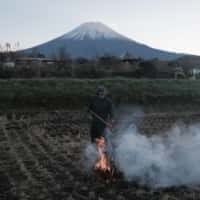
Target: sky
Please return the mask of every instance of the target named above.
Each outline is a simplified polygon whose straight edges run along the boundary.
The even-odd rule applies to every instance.
[[[0,42],[1,46],[9,41],[13,46],[16,42],[20,42],[20,49],[31,47],[48,41],[64,34],[81,24],[85,22],[97,21],[105,24],[120,33],[134,40],[148,45],[155,48],[183,53],[187,53],[200,55],[200,0],[0,0]]]

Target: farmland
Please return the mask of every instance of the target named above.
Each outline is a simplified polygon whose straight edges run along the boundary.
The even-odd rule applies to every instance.
[[[122,79],[118,78],[116,79],[100,79],[98,80],[90,79],[28,79],[16,80],[18,79],[4,80],[0,80],[0,104],[2,108],[16,108],[33,107],[38,108],[38,107],[50,109],[63,108],[81,108],[88,102],[88,97],[94,94],[96,86],[103,83],[108,89],[110,94],[116,105],[121,104],[135,104],[135,103],[143,105],[160,104],[166,104],[170,105],[179,104],[199,104],[200,94],[200,81],[186,80],[157,80],[143,79],[139,80],[131,79]]]
[[[21,200],[36,199],[60,199],[77,200],[96,199],[100,200],[113,199],[123,200],[128,199],[139,199],[143,200],[148,199],[199,199],[200,186],[189,187],[181,186],[155,189],[147,186],[141,186],[136,182],[128,182],[122,176],[116,177],[115,182],[106,182],[102,180],[92,171],[85,170],[84,165],[84,150],[89,141],[89,120],[84,108],[89,96],[94,93],[97,85],[102,84],[106,85],[109,90],[110,94],[116,105],[117,111],[121,104],[132,105],[140,105],[139,109],[144,111],[142,115],[136,115],[134,120],[139,121],[138,128],[142,134],[149,135],[163,133],[171,128],[176,122],[180,121],[188,124],[199,123],[200,115],[198,104],[200,94],[199,90],[200,82],[196,81],[172,80],[138,80],[124,79],[78,80],[80,79],[58,80],[54,79],[48,80],[41,80],[8,80],[0,81],[0,100],[2,109],[0,115],[0,199],[17,199]],[[116,114],[116,122],[120,116]],[[128,108],[129,113],[132,110]]]
[[[88,121],[81,111],[58,111],[52,112],[24,112],[1,114],[0,141],[0,157],[1,163],[0,178],[0,195],[1,199],[71,199],[128,199],[133,198],[142,199],[163,199],[167,198],[178,199],[199,199],[199,187],[189,188],[183,186],[159,189],[152,189],[144,186],[140,186],[136,183],[127,182],[122,178],[117,178],[114,183],[107,183],[99,179],[95,175],[92,171],[85,171],[83,167],[83,150],[89,139],[88,130]],[[140,130],[145,133],[152,132],[156,133],[162,129],[168,129],[178,120],[182,120],[187,123],[199,122],[199,118],[200,114],[196,113],[173,114],[165,113],[154,114],[148,113],[143,116],[143,120],[139,127]]]

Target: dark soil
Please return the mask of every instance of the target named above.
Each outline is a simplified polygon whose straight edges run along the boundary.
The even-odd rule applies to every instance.
[[[88,172],[84,170],[81,163],[84,147],[89,140],[88,121],[83,113],[77,111],[58,111],[54,112],[17,112],[0,115],[0,199],[38,200],[42,200],[46,199],[51,200],[63,199],[70,200],[84,200],[93,199],[101,200],[106,199],[123,200],[127,199],[148,200],[187,200],[200,199],[200,187],[185,187],[185,186],[160,189],[152,189],[144,186],[140,186],[136,183],[126,182],[122,176],[117,177],[115,181],[106,181],[100,178],[93,172]],[[167,130],[176,122],[181,120],[187,124],[200,121],[200,113],[187,112],[189,113],[152,113],[146,114],[139,125],[139,129],[144,133],[151,134],[155,134],[163,130]]]

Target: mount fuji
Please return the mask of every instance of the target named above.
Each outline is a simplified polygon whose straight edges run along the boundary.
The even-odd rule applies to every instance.
[[[45,55],[47,57],[51,57],[59,54],[60,51],[64,49],[67,54],[74,58],[89,58],[87,59],[95,58],[101,56],[107,55],[120,57],[128,53],[135,57],[139,57],[145,59],[150,59],[157,58],[161,60],[171,60],[176,59],[183,56],[183,54],[179,54],[165,51],[153,48],[135,41],[129,38],[118,33],[107,26],[99,22],[88,22],[90,23],[85,23],[79,26],[73,30],[57,38],[50,41],[34,47],[21,51],[26,54],[31,54],[34,50],[40,53]]]

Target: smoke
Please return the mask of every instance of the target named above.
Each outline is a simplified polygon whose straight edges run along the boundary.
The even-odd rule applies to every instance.
[[[89,144],[89,142],[86,146],[84,153],[83,160],[82,159],[82,164],[85,170],[89,172],[90,171],[94,168],[95,163],[98,157],[98,153],[95,145],[93,144]]]
[[[165,187],[183,185],[194,185],[200,183],[200,125],[194,125],[187,127],[183,124],[178,124],[165,134],[165,137],[161,136],[154,136],[148,137],[139,133],[136,126],[131,125],[118,136],[115,142],[115,162],[120,171],[124,174],[125,178],[129,181],[137,181],[141,184],[149,185],[153,187]]]
[[[167,132],[149,136],[140,133],[137,127],[140,122],[137,118],[139,115],[138,119],[142,117],[142,112],[138,109],[137,112],[130,112],[128,116],[122,115],[123,116],[117,126],[116,131],[112,134],[107,128],[106,132],[109,143],[108,151],[110,155],[114,156],[115,165],[123,174],[126,180],[137,182],[142,185],[148,185],[151,187],[165,187],[185,185],[190,186],[200,184],[200,125],[198,124],[187,126],[182,123],[177,123]],[[93,167],[98,155],[95,146],[91,144],[86,146],[85,153],[86,162],[84,162],[87,169],[91,169]],[[133,115],[130,113],[136,113]]]

